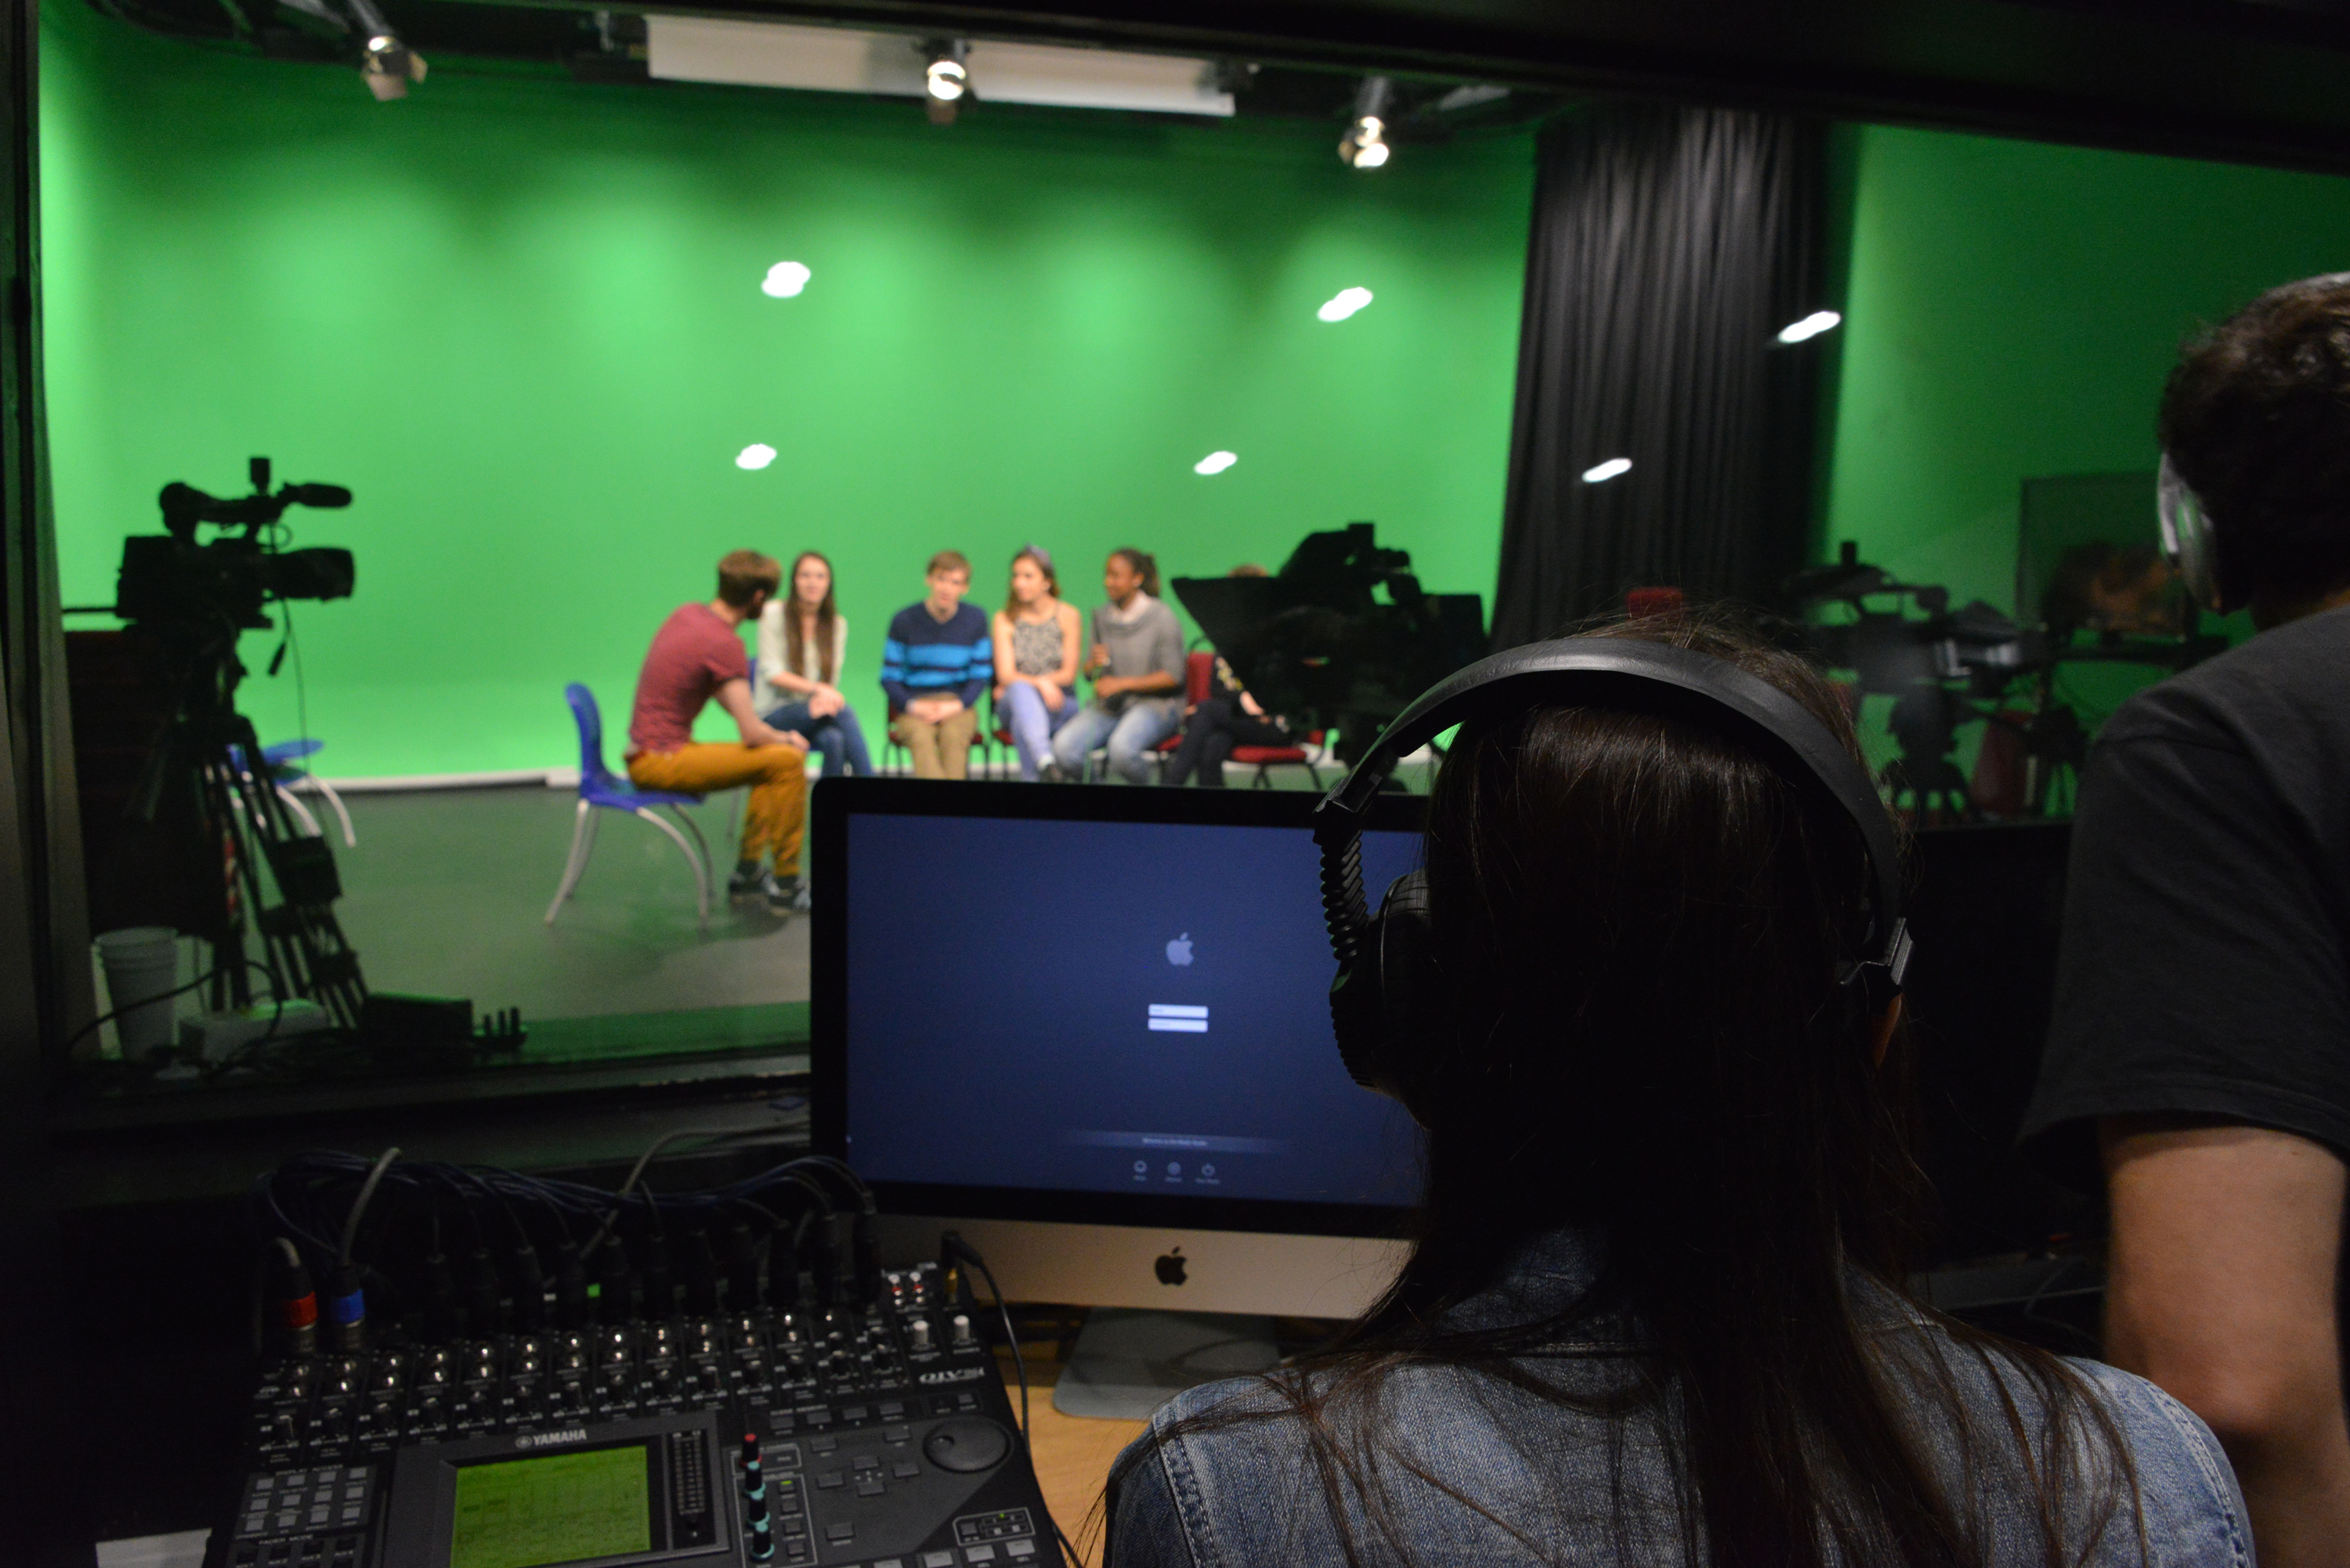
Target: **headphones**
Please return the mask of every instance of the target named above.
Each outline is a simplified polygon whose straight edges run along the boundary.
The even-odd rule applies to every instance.
[[[1430,945],[1426,873],[1414,869],[1389,886],[1376,918],[1367,909],[1360,863],[1361,836],[1373,799],[1403,757],[1454,725],[1548,703],[1633,709],[1690,720],[1752,747],[1798,789],[1848,817],[1858,828],[1870,867],[1871,900],[1855,950],[1865,955],[1842,965],[1838,983],[1874,1013],[1899,995],[1913,946],[1903,916],[1898,861],[1891,820],[1868,774],[1831,731],[1785,691],[1726,660],[1672,645],[1629,639],[1583,637],[1533,644],[1484,659],[1439,683],[1409,705],[1314,811],[1314,835],[1321,855],[1321,896],[1337,971],[1329,992],[1332,1019],[1342,1058],[1357,1084],[1408,1102],[1440,989]]]
[[[2222,570],[2217,526],[2203,501],[2177,471],[2167,452],[2162,456],[2158,481],[2158,508],[2162,550],[2197,603],[2220,614],[2233,611],[2249,601],[2249,593]]]

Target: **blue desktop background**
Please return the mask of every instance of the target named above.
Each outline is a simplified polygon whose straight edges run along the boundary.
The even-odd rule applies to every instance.
[[[1418,1198],[1418,1131],[1401,1107],[1353,1084],[1336,1054],[1326,1002],[1333,969],[1318,901],[1318,854],[1307,830],[1270,827],[853,815],[843,860],[847,897],[847,1127],[850,1161],[868,1179],[914,1183],[1399,1206]],[[1371,903],[1419,858],[1416,833],[1368,833],[1362,852]],[[1150,1004],[1208,1009],[1205,1033],[1152,1031]]]

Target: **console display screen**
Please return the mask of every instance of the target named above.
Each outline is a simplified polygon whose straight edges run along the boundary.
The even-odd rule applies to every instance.
[[[457,1470],[449,1568],[532,1568],[651,1551],[653,1542],[647,1451],[641,1444],[461,1466]]]
[[[853,813],[846,822],[846,1126],[849,1159],[867,1179],[910,1183],[1382,1206],[1413,1202],[1419,1180],[1417,1131],[1402,1108],[1354,1085],[1337,1054],[1326,999],[1333,969],[1318,901],[1318,851],[1305,827]],[[1362,856],[1370,904],[1419,857],[1416,833],[1367,833]]]

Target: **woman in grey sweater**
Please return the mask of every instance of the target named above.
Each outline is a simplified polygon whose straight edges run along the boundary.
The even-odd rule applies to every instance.
[[[1110,602],[1093,610],[1087,670],[1094,680],[1094,697],[1052,740],[1055,766],[1067,777],[1082,777],[1091,751],[1106,744],[1110,769],[1134,784],[1149,783],[1151,749],[1177,731],[1181,715],[1184,660],[1182,631],[1172,611],[1158,599],[1159,576],[1153,556],[1129,546],[1112,552],[1105,566],[1104,587]]]

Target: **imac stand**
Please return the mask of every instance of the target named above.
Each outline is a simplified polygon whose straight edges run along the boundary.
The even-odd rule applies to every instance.
[[[1179,1392],[1205,1383],[1265,1370],[1279,1362],[1273,1318],[1259,1315],[1159,1311],[1106,1307],[1091,1311],[1053,1392],[1054,1408],[1072,1417],[1140,1420]]]

